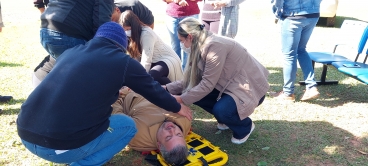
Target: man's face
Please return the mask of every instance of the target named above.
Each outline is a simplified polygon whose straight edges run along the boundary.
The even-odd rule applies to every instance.
[[[186,147],[186,141],[185,143],[184,135],[180,128],[175,124],[172,122],[164,122],[160,127],[157,132],[157,139],[159,147],[161,145],[162,145],[167,148],[165,149],[169,151],[178,145],[185,145]]]
[[[121,13],[118,7],[115,7],[115,8],[112,14],[111,21],[113,21],[117,23],[118,23]]]

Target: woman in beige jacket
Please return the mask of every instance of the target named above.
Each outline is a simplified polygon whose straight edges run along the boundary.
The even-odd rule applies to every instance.
[[[179,23],[178,33],[178,37],[181,42],[181,46],[190,54],[188,60],[184,73],[184,79],[181,81],[177,81],[166,85],[166,89],[172,94],[181,96],[175,96],[178,102],[190,105],[194,103],[213,115],[219,123],[217,127],[222,130],[230,128],[233,132],[232,143],[239,144],[246,142],[255,125],[248,116],[252,114],[257,106],[262,103],[269,88],[267,79],[269,74],[268,70],[263,66],[252,56],[247,51],[244,47],[234,40],[230,38],[218,36],[204,29],[204,25],[194,18],[186,18]]]

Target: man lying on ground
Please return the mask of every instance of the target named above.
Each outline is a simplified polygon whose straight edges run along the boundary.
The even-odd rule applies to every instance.
[[[130,116],[135,122],[137,130],[136,134],[129,143],[129,146],[133,149],[139,151],[150,151],[159,149],[161,154],[167,163],[178,165],[186,161],[188,154],[185,138],[189,131],[190,131],[191,123],[187,118],[176,113],[170,112],[156,106],[140,95],[127,88],[122,88],[120,91],[120,98],[112,105],[113,109],[112,114],[124,114]]]

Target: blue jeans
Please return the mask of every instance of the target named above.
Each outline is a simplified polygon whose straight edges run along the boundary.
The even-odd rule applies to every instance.
[[[307,90],[317,85],[314,76],[314,71],[312,66],[312,62],[306,50],[306,46],[314,28],[317,24],[318,18],[305,18],[303,19],[282,19],[279,21],[281,25],[281,34],[282,52],[285,59],[283,67],[283,73],[284,83],[283,90],[286,95],[294,94],[294,84],[296,79],[297,65],[297,59],[302,70]]]
[[[199,15],[197,14],[195,15],[193,15],[181,17],[177,17],[177,18],[169,16],[166,16],[166,26],[170,34],[171,42],[172,49],[174,50],[181,60],[182,69],[184,70],[187,61],[187,57],[188,55],[181,49],[180,45],[180,41],[178,38],[177,27],[178,29],[179,22],[183,20],[184,18],[191,17],[198,19]]]
[[[202,108],[206,111],[214,115],[214,116],[218,122],[227,125],[233,132],[233,137],[237,139],[241,139],[248,135],[250,133],[252,125],[252,120],[248,117],[242,120],[240,119],[235,101],[232,97],[224,93],[221,96],[220,100],[216,100],[219,94],[218,90],[214,89],[213,91],[203,98],[197,102],[193,104],[197,105]],[[258,105],[260,105],[263,101],[265,97],[261,98]]]
[[[56,59],[66,50],[70,48],[72,48],[80,44],[85,44],[86,42],[85,40],[72,37],[65,35],[64,33],[49,29],[45,28],[41,28],[40,33],[41,43],[42,45],[49,54],[55,59]]]
[[[62,153],[57,154],[55,149],[46,148],[41,146],[36,145],[23,140],[22,141],[25,147],[34,154],[46,160],[51,161],[57,163],[70,163],[71,166],[88,165],[102,165],[110,160],[114,155],[122,150],[130,141],[134,136],[137,130],[136,129],[134,121],[128,116],[120,114],[115,114],[109,118],[111,131],[107,130],[98,137],[92,141],[80,147],[75,149],[71,149]]]

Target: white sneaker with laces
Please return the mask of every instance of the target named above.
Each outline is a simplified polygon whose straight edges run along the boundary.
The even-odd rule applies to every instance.
[[[252,121],[252,125],[250,133],[243,138],[241,139],[237,139],[233,137],[231,139],[232,143],[237,144],[241,144],[247,141],[247,140],[254,129],[255,127],[255,125]]]
[[[220,123],[218,123],[217,126],[218,129],[221,130],[226,130],[230,128],[224,124]]]

